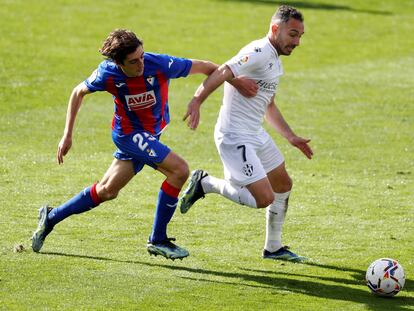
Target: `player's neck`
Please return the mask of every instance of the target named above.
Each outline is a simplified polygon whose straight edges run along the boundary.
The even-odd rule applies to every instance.
[[[280,50],[278,46],[274,37],[270,35],[272,34],[270,32],[267,36],[268,39],[271,45],[275,48],[278,55],[281,55]]]
[[[131,74],[127,72],[120,66],[118,66],[121,71],[122,71],[124,75],[130,78],[135,77],[137,76],[132,74]]]

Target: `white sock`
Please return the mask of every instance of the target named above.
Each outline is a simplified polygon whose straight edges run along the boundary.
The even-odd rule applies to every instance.
[[[253,208],[257,208],[256,201],[252,195],[247,188],[238,186],[233,184],[228,181],[221,179],[208,175],[201,180],[201,184],[203,189],[205,193],[216,193],[221,195],[227,198],[236,203],[249,207]]]
[[[290,193],[290,191],[283,193],[275,193],[275,200],[271,205],[266,208],[266,238],[264,248],[270,252],[274,252],[282,247],[281,237],[282,235],[282,226],[284,222],[286,213],[288,206],[288,200]]]

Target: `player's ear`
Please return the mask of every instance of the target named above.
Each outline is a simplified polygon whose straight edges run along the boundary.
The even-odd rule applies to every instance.
[[[279,27],[279,25],[275,23],[271,25],[271,29],[273,34],[275,34]]]

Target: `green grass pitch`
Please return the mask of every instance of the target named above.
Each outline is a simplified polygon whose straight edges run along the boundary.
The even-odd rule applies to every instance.
[[[186,215],[176,212],[168,232],[192,253],[188,259],[174,262],[148,256],[145,246],[152,222],[156,197],[163,177],[146,167],[121,193],[118,198],[82,215],[74,216],[58,225],[48,238],[40,254],[31,252],[29,239],[37,224],[37,208],[47,202],[55,207],[100,178],[112,160],[113,145],[109,135],[113,106],[110,94],[96,94],[86,97],[76,124],[73,147],[62,166],[55,164],[56,147],[63,132],[68,97],[73,87],[88,76],[102,59],[97,50],[113,28],[129,28],[143,38],[145,50],[224,63],[245,44],[266,34],[270,17],[282,1],[265,0],[186,0],[116,1],[64,0],[48,1],[0,0],[0,295],[0,310],[414,310],[414,0],[323,0],[283,1],[300,9],[305,15],[305,34],[299,48],[283,60],[285,72],[276,99],[286,119],[299,135],[311,138],[315,156],[311,162],[273,131],[272,135],[285,155],[288,170],[294,182],[289,211],[284,228],[284,241],[300,254],[313,258],[313,264],[294,264],[262,260],[260,256],[264,241],[265,211],[244,208],[211,194]],[[188,161],[191,169],[202,168],[217,176],[222,176],[222,167],[213,142],[213,129],[221,101],[222,89],[217,90],[204,105],[199,129],[192,133],[181,120],[187,104],[203,77],[194,76],[172,81],[170,91],[171,123],[162,140]],[[365,270],[372,261],[382,257],[395,258],[404,266],[407,278],[404,290],[391,300],[373,297],[364,283]],[[12,251],[19,243],[26,249],[21,252]]]

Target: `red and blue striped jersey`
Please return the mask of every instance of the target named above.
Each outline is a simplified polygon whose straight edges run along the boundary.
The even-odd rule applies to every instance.
[[[100,91],[107,91],[113,95],[115,105],[114,110],[114,117],[112,123],[112,130],[118,134],[129,134],[136,131],[145,131],[154,135],[160,134],[170,120],[168,104],[168,94],[169,80],[173,78],[186,77],[191,69],[192,61],[188,59],[159,54],[149,53],[144,53],[144,70],[143,75],[136,77],[127,77],[119,67],[114,62],[107,60],[103,61],[92,74],[84,83],[91,92]]]

